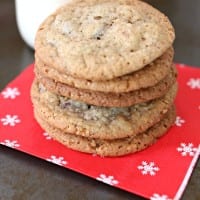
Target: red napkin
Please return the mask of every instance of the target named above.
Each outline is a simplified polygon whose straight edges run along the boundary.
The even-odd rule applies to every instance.
[[[177,115],[174,126],[157,143],[145,150],[131,155],[115,158],[105,158],[94,155],[87,154],[74,151],[67,148],[52,139],[39,126],[34,119],[32,104],[30,100],[30,87],[34,76],[33,71],[33,65],[30,66],[4,89],[0,95],[0,144],[19,150],[48,161],[91,177],[115,187],[117,187],[153,200],[160,199],[164,200],[175,199],[179,200],[186,186],[195,164],[200,154],[200,95],[200,69],[188,67],[177,63],[177,68],[179,72],[178,80],[179,84],[179,91],[176,99]]]

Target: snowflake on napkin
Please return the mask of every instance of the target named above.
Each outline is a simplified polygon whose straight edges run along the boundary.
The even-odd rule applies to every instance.
[[[142,161],[141,165],[138,166],[138,168],[141,172],[143,175],[148,175],[148,174],[152,176],[156,175],[156,172],[160,170],[159,167],[156,166],[154,162],[151,162],[149,163],[145,161]]]
[[[186,143],[181,143],[179,147],[178,146],[177,151],[181,153],[182,156],[186,156],[189,155],[190,156],[194,156],[194,155],[197,150],[197,147],[196,149],[192,143],[184,144]]]
[[[169,199],[167,195],[161,195],[156,193],[155,192],[151,198],[150,196],[150,200],[172,200],[170,197]]]
[[[179,63],[179,67],[181,68],[185,68],[187,66],[185,64],[181,63]]]
[[[17,115],[14,115],[12,116],[8,114],[3,118],[1,118],[1,121],[4,126],[12,126],[12,127],[16,125],[16,124],[21,122],[21,121]]]
[[[179,127],[183,126],[181,125],[185,123],[185,122],[186,121],[179,116],[177,116],[175,121],[175,125]]]
[[[43,135],[47,140],[51,140],[52,138],[53,137],[49,136],[50,135],[46,132],[44,132]]]
[[[194,78],[193,78],[189,79],[189,81],[187,83],[188,86],[192,89],[200,89],[200,78],[195,78],[197,79]]]
[[[8,99],[8,98],[13,99],[15,99],[18,95],[19,97],[20,93],[18,89],[19,88],[14,87],[16,88],[11,88],[9,87],[5,89],[1,94],[2,94],[3,98]]]
[[[107,184],[111,185],[115,185],[119,183],[117,180],[115,180],[113,176],[107,176],[104,174],[100,174],[100,176],[96,178],[98,180]]]
[[[16,140],[11,141],[11,140],[6,139],[6,140],[3,141],[5,142],[0,142],[0,144],[4,145],[11,148],[15,148],[20,147],[20,146]]]
[[[60,166],[66,165],[67,164],[67,160],[66,162],[63,157],[57,157],[53,155],[51,157],[46,159],[47,161],[51,162]]]

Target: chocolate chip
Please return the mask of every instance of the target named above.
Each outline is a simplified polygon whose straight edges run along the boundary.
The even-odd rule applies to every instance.
[[[99,16],[94,16],[95,21],[96,20],[99,20],[103,17]]]

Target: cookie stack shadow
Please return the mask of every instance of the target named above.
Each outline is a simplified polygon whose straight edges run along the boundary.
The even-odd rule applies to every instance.
[[[72,149],[88,153],[93,153],[102,156],[121,156],[142,150],[153,144],[158,138],[165,134],[174,122],[175,116],[175,110],[174,101],[177,91],[176,77],[177,73],[173,63],[174,50],[172,46],[174,39],[174,33],[173,28],[167,18],[161,13],[145,3],[135,0],[115,1],[103,0],[94,2],[87,0],[66,5],[59,9],[43,23],[37,33],[35,49],[35,79],[32,84],[31,93],[35,117],[42,128],[54,139]],[[133,13],[129,14],[134,18],[137,13],[137,22],[130,23],[130,15],[126,20],[126,14],[131,9]],[[109,17],[105,13],[111,13],[114,6],[116,16],[119,12],[119,18]],[[134,32],[131,26],[142,26],[141,32]],[[142,39],[138,39],[140,45],[136,45],[135,38],[139,33]],[[82,9],[82,18],[73,10]],[[94,21],[92,27],[87,21],[89,16]],[[115,40],[112,34],[116,36],[118,40]],[[130,33],[126,30],[130,26]],[[122,12],[124,17],[120,18]],[[67,17],[68,12],[71,18]],[[103,8],[103,12],[98,8]],[[154,26],[155,30],[151,31]]]

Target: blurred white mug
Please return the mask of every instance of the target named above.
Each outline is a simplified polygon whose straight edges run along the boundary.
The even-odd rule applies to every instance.
[[[15,0],[16,16],[17,23],[19,31],[23,39],[30,47],[34,48],[34,41],[37,30],[44,19],[53,12],[60,6],[65,3],[67,3],[71,0]]]

